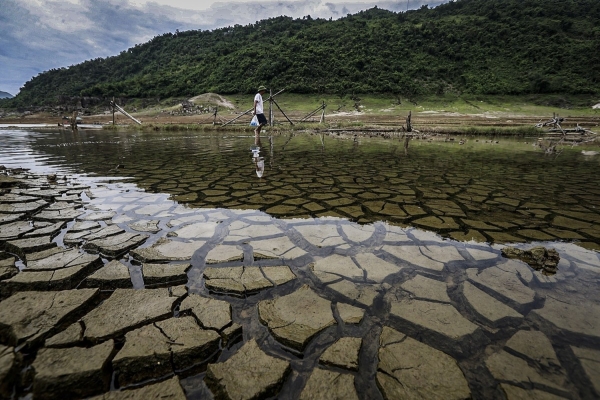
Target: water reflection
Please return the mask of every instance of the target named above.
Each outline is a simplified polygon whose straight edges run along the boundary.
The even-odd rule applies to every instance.
[[[259,209],[279,218],[332,216],[346,218],[362,224],[383,220],[400,226],[418,226],[463,241],[508,242],[574,240],[589,248],[600,248],[600,177],[597,173],[600,158],[583,156],[580,148],[567,148],[556,158],[549,158],[525,140],[468,140],[462,147],[455,143],[412,141],[408,158],[404,153],[402,140],[356,139],[325,135],[289,134],[272,136],[266,147],[256,138],[229,133],[140,133],[92,131],[46,133],[42,132],[4,131],[5,144],[0,152],[0,163],[18,163],[20,167],[36,158],[46,167],[54,167],[86,173],[128,177],[141,187],[152,192],[168,193],[176,200],[197,207],[240,209]],[[248,143],[253,138],[259,151],[252,154],[254,179],[249,179],[247,159]],[[120,163],[124,168],[115,170]]]
[[[264,157],[260,157],[260,152],[261,148],[260,147],[261,143],[260,140],[260,136],[256,135],[255,140],[255,144],[251,147],[252,157],[252,161],[255,166],[256,173],[259,178],[263,177],[265,165]]]

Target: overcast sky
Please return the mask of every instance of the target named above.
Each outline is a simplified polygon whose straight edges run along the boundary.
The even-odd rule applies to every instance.
[[[357,0],[287,0],[273,1],[240,0],[236,1],[190,0],[0,0],[0,90],[16,95],[23,84],[41,72],[54,68],[65,67],[90,59],[115,55],[138,43],[143,43],[155,36],[168,32],[203,29],[213,29],[236,24],[243,25],[283,14],[296,18],[309,15],[315,18],[337,18],[376,6],[394,11],[418,8],[427,3],[431,8],[448,0],[401,0],[397,1]]]

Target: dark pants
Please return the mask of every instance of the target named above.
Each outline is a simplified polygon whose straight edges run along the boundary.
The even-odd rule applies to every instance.
[[[259,125],[267,125],[268,123],[268,122],[264,114],[256,114],[258,121]]]

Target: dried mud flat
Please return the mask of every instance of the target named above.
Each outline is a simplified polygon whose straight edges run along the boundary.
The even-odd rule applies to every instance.
[[[444,240],[434,233],[377,222],[366,226],[332,217],[279,220],[257,210],[193,209],[169,200],[167,195],[146,193],[129,183],[106,183],[68,178],[50,182],[45,176],[13,171],[12,177],[2,177],[0,205],[0,397],[127,399],[169,398],[394,399],[462,399],[475,398],[498,399],[590,399],[600,397],[600,260],[597,253],[568,243],[554,243],[561,258],[556,275],[544,275],[520,261],[501,257],[502,246]]]

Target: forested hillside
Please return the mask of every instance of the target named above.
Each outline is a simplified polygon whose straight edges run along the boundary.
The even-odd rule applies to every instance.
[[[113,57],[91,60],[75,66],[45,72],[29,80],[16,98],[4,101],[15,107],[53,103],[59,95],[104,97],[113,96],[133,98],[187,96],[208,92],[227,94],[252,92],[260,84],[300,93],[392,93],[407,96],[438,94],[449,92],[480,94],[514,94],[545,93],[600,94],[600,0],[458,0],[430,9],[426,8],[402,13],[394,13],[376,8],[337,20],[294,19],[283,17],[266,20],[250,25],[229,27],[212,31],[190,31],[164,34]]]

